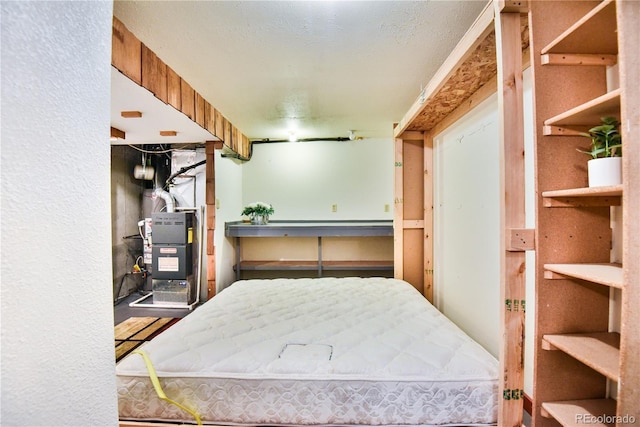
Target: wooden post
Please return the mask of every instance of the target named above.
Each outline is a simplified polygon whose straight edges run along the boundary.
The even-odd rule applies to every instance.
[[[424,154],[424,217],[423,221],[424,231],[424,277],[423,294],[429,301],[433,303],[433,274],[434,264],[433,260],[434,252],[434,243],[433,239],[434,225],[433,220],[434,214],[433,203],[434,189],[433,150],[434,141],[432,133],[424,133],[424,144],[423,148]]]
[[[207,141],[205,146],[206,164],[205,192],[206,214],[206,222],[207,274],[207,298],[210,299],[216,294],[216,271],[214,237],[215,231],[215,217],[216,207],[215,184],[215,145],[218,143],[211,141]]]
[[[404,230],[403,223],[404,219],[403,210],[403,174],[402,170],[403,154],[403,140],[400,138],[396,138],[394,144],[394,221],[394,277],[397,279],[403,279],[404,274],[403,253],[403,236]]]
[[[426,296],[424,290],[425,274],[425,234],[424,229],[425,207],[424,195],[425,175],[425,159],[424,134],[420,132],[405,132],[402,137],[396,139],[395,154],[394,245],[394,277],[405,280]]]
[[[640,67],[640,54],[638,50],[640,39],[640,2],[616,1],[617,12],[620,74],[620,78],[623,100],[621,107],[621,114],[624,119],[621,128],[623,146],[623,251],[624,285],[622,297],[621,322],[623,326],[620,345],[620,380],[617,404],[617,415],[634,417],[636,422],[640,422],[640,359],[637,352],[640,347],[640,309],[640,251],[640,221],[638,217],[640,210],[640,146],[638,139],[640,132],[640,87],[637,81],[638,71]]]
[[[525,315],[523,310],[525,298],[525,252],[512,249],[507,243],[513,229],[523,229],[525,225],[524,136],[522,62],[520,13],[508,13],[500,11],[500,5],[496,3],[496,15],[495,19],[498,69],[498,92],[501,158],[501,284],[500,288],[501,314],[500,371],[502,376],[499,387],[499,404],[498,425],[505,427],[520,427],[522,423],[524,391],[524,327]]]

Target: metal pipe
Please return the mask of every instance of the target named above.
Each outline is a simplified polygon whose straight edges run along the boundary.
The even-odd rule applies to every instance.
[[[155,195],[162,198],[165,201],[166,205],[166,211],[170,213],[174,212],[175,210],[175,202],[173,196],[168,192],[160,188],[156,188],[154,192]]]

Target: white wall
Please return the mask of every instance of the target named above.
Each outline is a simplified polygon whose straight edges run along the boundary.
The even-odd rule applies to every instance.
[[[216,150],[215,155],[216,197],[217,201],[215,235],[214,239],[216,254],[216,284],[218,292],[236,280],[233,269],[235,254],[232,239],[225,237],[225,222],[238,221],[243,207],[242,201],[243,181],[242,170],[254,160],[244,164],[230,158],[222,158],[221,151]]]
[[[109,133],[110,111],[110,63],[112,2],[3,2],[1,6],[2,72],[1,234],[2,307],[1,424],[5,426],[117,426],[111,273],[110,156]]]
[[[499,148],[497,112],[497,97],[494,95],[436,138],[434,142],[434,167],[436,175],[436,184],[434,205],[435,227],[434,289],[436,306],[449,318],[494,355],[498,354],[500,339],[499,329],[500,247]]]
[[[536,223],[535,165],[534,152],[533,95],[531,68],[524,70],[523,79],[524,126],[525,134],[525,224],[526,228],[535,229]],[[527,313],[525,319],[525,379],[524,390],[531,397],[533,393],[533,369],[535,325],[535,275],[536,271],[535,264],[535,251],[527,251],[525,256],[526,268],[525,278],[526,286],[526,307]]]
[[[495,356],[499,354],[500,338],[500,310],[504,309],[500,301],[500,255],[499,132],[497,95],[493,95],[451,127],[436,137],[434,146],[436,185],[434,205],[435,225],[435,253],[434,288],[436,304],[440,310]],[[531,73],[527,69],[524,74],[525,178],[526,227],[535,228],[532,90]],[[535,272],[535,252],[529,251],[526,255],[526,301],[527,306],[525,350],[525,392],[532,394],[532,385]]]
[[[393,144],[391,139],[366,139],[359,141],[331,141],[261,144],[255,144],[252,160],[243,166],[243,205],[259,200],[274,205],[275,213],[271,218],[275,220],[299,220],[316,219],[320,220],[393,219]],[[337,212],[332,212],[333,204],[337,204]],[[385,205],[389,206],[389,211],[385,213]],[[240,220],[240,211],[235,218]]]

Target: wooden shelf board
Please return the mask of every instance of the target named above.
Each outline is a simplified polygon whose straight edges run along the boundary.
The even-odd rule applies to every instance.
[[[240,270],[318,270],[318,262],[316,261],[299,260],[289,261],[256,260],[254,261],[242,261],[240,264]]]
[[[600,373],[617,382],[619,378],[620,333],[600,332],[594,333],[547,335],[543,335],[543,341],[564,352]]]
[[[623,191],[623,185],[618,185],[614,186],[592,187],[547,191],[543,192],[542,196],[547,198],[558,197],[572,197],[595,196],[621,196]]]
[[[254,260],[252,261],[242,261],[240,264],[240,270],[317,270],[319,266],[317,261],[301,260],[289,260],[285,261],[267,260]],[[331,270],[393,270],[393,261],[322,261],[322,269]]]
[[[394,264],[392,260],[388,261],[323,261],[322,265],[323,269],[330,270],[393,270]]]
[[[608,116],[614,116],[619,118],[620,114],[620,99],[621,89],[616,89],[599,97],[546,120],[545,119],[544,126],[577,126],[582,125],[591,127],[601,122],[601,117]]]
[[[543,202],[545,207],[568,207],[591,206],[620,206],[623,192],[623,185],[617,185],[615,186],[591,187],[546,191],[542,192]]]
[[[621,289],[623,285],[623,270],[620,264],[544,264],[544,270],[564,276],[585,280],[603,285]]]
[[[563,33],[542,49],[541,54],[556,53],[599,54],[618,54],[616,25],[616,9],[614,0],[605,0],[570,27]]]
[[[604,415],[616,415],[616,401],[612,399],[591,399],[589,400],[559,401],[560,402],[543,402],[542,407],[548,414],[565,427],[583,427],[587,425],[604,427],[605,426],[614,426],[614,424],[595,423],[591,417],[600,417]]]

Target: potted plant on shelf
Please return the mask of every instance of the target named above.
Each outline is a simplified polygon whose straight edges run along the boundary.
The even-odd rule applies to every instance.
[[[274,209],[271,204],[260,202],[251,203],[244,208],[241,214],[243,216],[247,216],[251,219],[251,223],[257,225],[264,225],[268,224],[269,216],[274,213]]]
[[[622,145],[621,136],[618,129],[620,122],[614,117],[602,117],[601,124],[592,128],[586,133],[580,134],[591,139],[591,148],[589,151],[583,150],[577,150],[593,157],[588,162],[588,173],[589,187],[593,187],[617,185],[622,184],[622,164],[621,160],[622,150]]]

